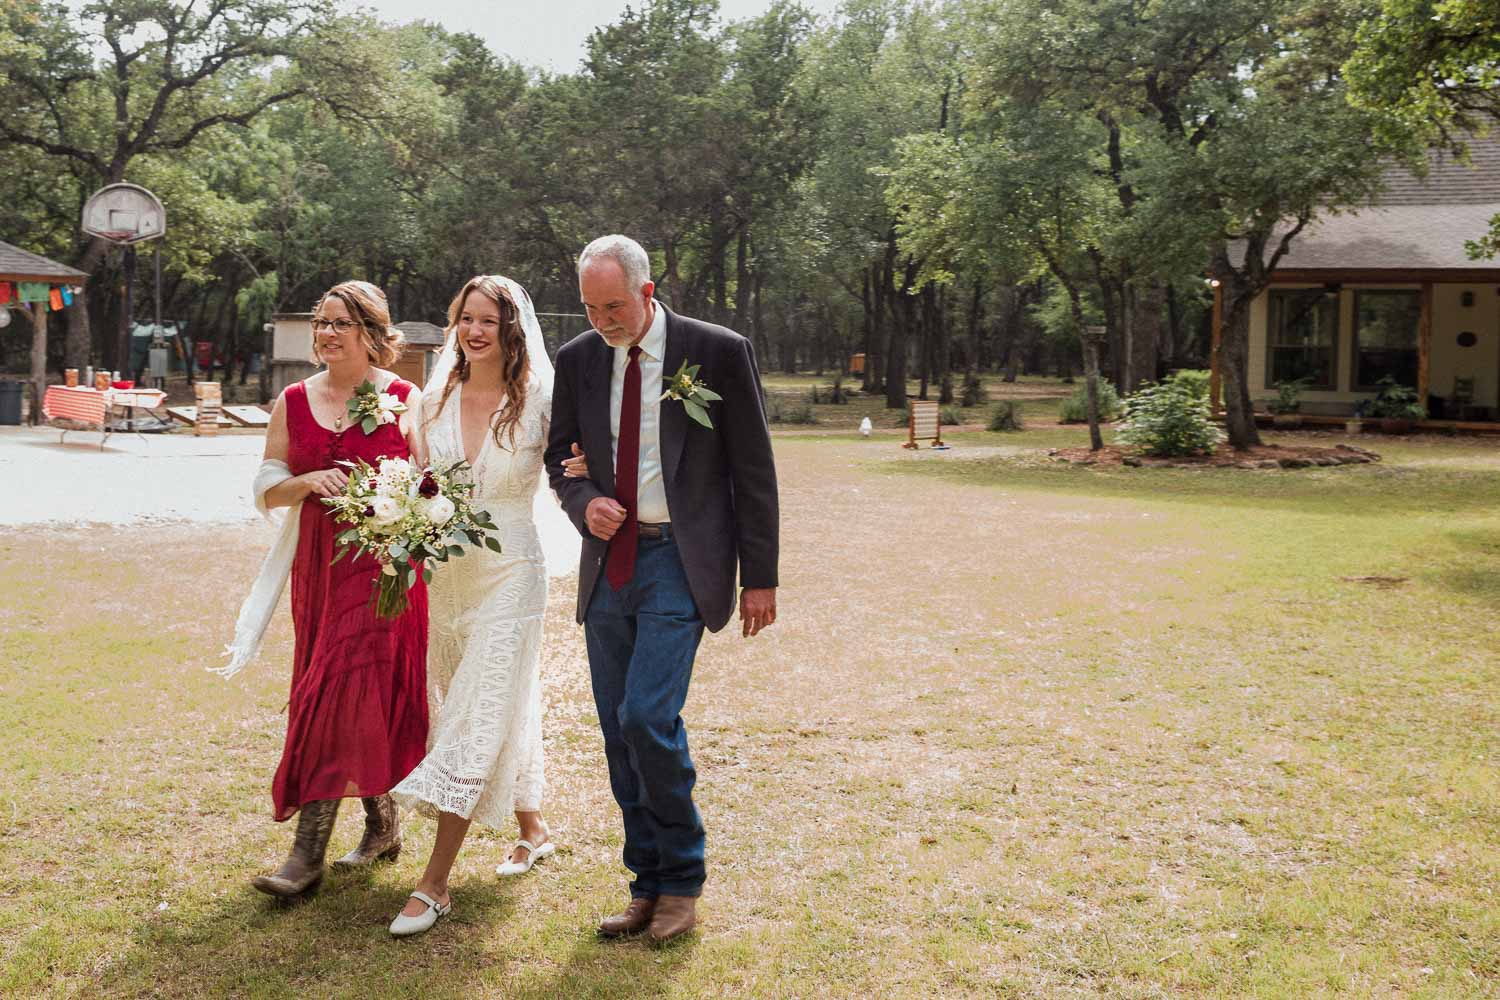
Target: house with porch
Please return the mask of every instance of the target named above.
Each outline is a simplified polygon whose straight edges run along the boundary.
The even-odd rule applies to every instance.
[[[1373,398],[1383,377],[1412,388],[1427,407],[1427,427],[1500,431],[1500,260],[1470,260],[1464,242],[1481,238],[1500,209],[1500,133],[1470,143],[1471,164],[1435,153],[1426,177],[1395,169],[1387,175],[1385,189],[1374,204],[1317,219],[1298,235],[1273,275],[1270,287],[1253,301],[1250,318],[1249,388],[1259,410],[1276,396],[1278,382],[1305,379],[1300,408],[1304,415],[1335,417],[1350,414],[1360,400]]]

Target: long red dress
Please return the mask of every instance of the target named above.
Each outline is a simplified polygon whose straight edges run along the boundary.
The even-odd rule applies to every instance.
[[[345,557],[333,565],[335,536],[345,528],[314,495],[301,506],[298,546],[291,574],[291,607],[296,637],[285,749],[272,786],[276,820],[290,819],[305,802],[346,797],[370,797],[385,794],[420,763],[425,753],[428,718],[425,682],[429,598],[420,578],[409,592],[409,608],[397,619],[377,618],[371,600],[379,565],[371,556]],[[286,389],[286,411],[290,440],[288,464],[294,475],[334,467],[338,461],[361,459],[376,466],[381,458],[409,458],[410,450],[397,424],[383,424],[367,436],[358,423],[338,433],[321,425],[314,418],[303,382]],[[386,390],[404,401],[414,386],[398,379]]]

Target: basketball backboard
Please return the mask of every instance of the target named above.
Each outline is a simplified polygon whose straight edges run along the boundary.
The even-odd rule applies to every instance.
[[[87,202],[83,211],[82,230],[88,234],[105,238],[119,244],[131,244],[160,237],[165,233],[165,210],[159,199],[147,189],[129,183],[121,183],[107,186],[94,193]]]

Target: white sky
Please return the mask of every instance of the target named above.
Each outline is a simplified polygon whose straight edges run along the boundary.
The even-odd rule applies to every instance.
[[[396,23],[424,20],[436,23],[453,32],[472,32],[484,38],[492,50],[524,64],[558,72],[576,71],[584,54],[584,40],[597,27],[617,20],[628,0],[545,0],[525,2],[514,0],[360,0],[359,6],[372,11],[383,20]],[[720,0],[720,18],[726,21],[740,20],[758,15],[769,8],[770,0]],[[818,15],[832,14],[839,0],[803,0],[805,6]],[[346,0],[346,5],[353,6],[355,0]]]

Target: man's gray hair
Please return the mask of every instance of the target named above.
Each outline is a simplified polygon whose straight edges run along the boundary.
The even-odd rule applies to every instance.
[[[636,290],[651,280],[649,256],[639,243],[624,235],[612,234],[597,238],[587,245],[578,257],[577,268],[580,274],[595,259],[603,258],[613,260],[621,267],[629,284]]]

